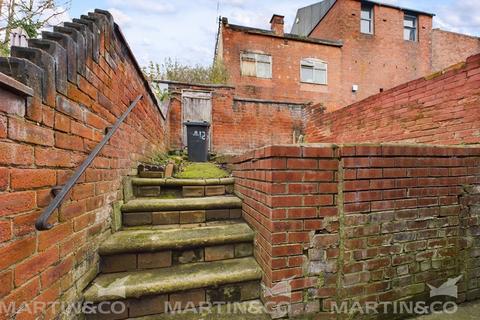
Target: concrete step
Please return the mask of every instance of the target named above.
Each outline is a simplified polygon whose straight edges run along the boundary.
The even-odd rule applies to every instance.
[[[200,186],[223,185],[234,185],[234,178],[205,179],[186,179],[164,178],[132,178],[132,184],[138,186]]]
[[[176,314],[169,314],[153,315],[135,318],[131,320],[196,320],[200,319],[207,320],[271,320],[271,318],[264,309],[262,302],[259,300],[252,300],[250,301],[241,302],[231,305],[225,305],[219,307],[215,306],[208,308],[202,308],[202,310],[194,309]]]
[[[174,179],[136,178],[132,178],[131,182],[133,190],[133,195],[136,197],[149,197],[170,198],[193,197],[218,196],[233,193],[234,180],[233,178],[211,179]]]
[[[236,219],[241,218],[241,210],[242,200],[235,196],[216,196],[214,197],[192,198],[168,199],[156,199],[144,198],[131,200],[122,206],[122,215],[123,225],[127,227],[147,225],[178,225],[203,223],[213,221]]]
[[[241,300],[247,300],[256,299],[251,297],[253,293],[252,288],[242,287],[242,283],[246,286],[256,283],[261,279],[263,273],[253,257],[221,261],[197,263],[152,270],[106,274],[99,275],[92,283],[84,293],[85,301],[96,303],[107,301],[125,300],[164,295],[168,295],[170,300],[175,293],[186,292],[197,289],[202,290],[213,299],[219,297],[215,288],[230,285],[237,285]],[[240,296],[243,288],[244,294],[244,299]],[[212,291],[208,293],[210,287]]]
[[[251,256],[253,252],[254,231],[245,223],[221,223],[215,225],[198,227],[157,230],[126,230],[117,232],[107,239],[99,248],[99,253],[101,257],[101,272],[105,273],[169,267],[174,265],[206,261],[216,261]]]
[[[170,199],[136,199],[129,201],[122,206],[122,212],[135,212],[158,211],[174,211],[195,210],[235,208],[241,208],[242,203],[241,199],[235,196],[218,196],[214,197],[194,198]]]

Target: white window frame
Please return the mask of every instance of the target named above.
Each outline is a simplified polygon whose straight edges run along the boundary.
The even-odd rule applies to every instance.
[[[374,6],[367,3],[361,3],[360,23],[360,33],[365,34],[373,35],[374,33]],[[370,32],[366,32],[362,31],[362,21],[368,21],[370,28]],[[363,12],[367,10],[364,9],[368,9],[370,17],[369,19],[363,18],[362,15]]]
[[[253,76],[259,78],[268,79],[272,79],[272,56],[269,54],[259,52],[245,51],[246,52],[241,52],[240,57],[240,71],[242,76]],[[242,65],[244,62],[244,58],[248,57],[246,56],[253,56],[254,61],[255,65],[255,75],[245,74],[243,74],[244,67],[243,69]],[[269,69],[269,76],[263,76],[259,75],[259,70],[258,65],[261,63],[267,64],[266,63],[259,60],[260,56],[268,57]]]
[[[320,59],[314,58],[305,58],[300,61],[300,82],[305,83],[315,84],[322,85],[328,85],[328,65],[326,61]],[[308,67],[312,67],[313,71],[314,74],[316,70],[317,71],[324,71],[325,73],[325,82],[319,82],[315,81],[315,77],[314,75],[312,81],[307,81],[309,80],[302,79],[302,69],[304,66]]]
[[[406,41],[417,42],[418,40],[418,16],[416,15],[405,12],[404,14],[403,25],[403,39]],[[408,29],[409,31],[413,30],[415,31],[414,36],[414,40],[408,39],[405,38],[405,30]],[[408,18],[414,21],[414,26],[412,27],[405,26],[405,22],[407,19]]]

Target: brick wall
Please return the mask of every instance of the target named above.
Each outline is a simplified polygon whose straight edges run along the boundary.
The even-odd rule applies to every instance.
[[[230,83],[236,86],[238,96],[250,98],[292,101],[302,103],[321,103],[332,111],[352,102],[342,96],[345,90],[342,84],[342,51],[338,44],[330,45],[286,38],[270,34],[251,32],[231,26],[227,24],[223,24],[220,30],[221,49],[218,53],[228,71]],[[240,54],[245,51],[262,52],[272,56],[272,79],[265,79],[241,75],[240,64]],[[315,58],[328,62],[328,85],[305,83],[300,81],[300,61],[306,58]]]
[[[342,50],[343,57],[342,66],[342,96],[347,103],[340,106],[343,107],[377,93],[382,89],[388,89],[400,84],[430,73],[431,69],[431,62],[432,40],[431,36],[432,24],[432,17],[428,15],[418,14],[418,42],[405,41],[403,37],[403,26],[404,12],[396,8],[379,5],[373,5],[373,35],[360,33],[360,19],[361,1],[339,0],[312,32],[310,36],[314,37],[332,39],[341,39],[344,43]],[[355,94],[352,90],[352,84],[357,84],[359,89]]]
[[[274,301],[290,304],[290,316],[318,312],[328,318],[333,303],[349,302],[394,301],[417,299],[429,299],[427,283],[437,287],[449,278],[461,276],[458,302],[479,297],[478,276],[479,221],[480,179],[480,148],[450,148],[429,146],[373,145],[340,146],[326,145],[272,146],[255,150],[234,159],[235,166],[236,192],[243,197],[243,215],[256,232],[255,254],[264,271],[263,283],[270,288],[277,288],[283,280],[292,290],[291,294],[264,296],[264,302]]]
[[[170,134],[170,144],[172,148],[179,149],[183,148],[182,139],[182,94],[183,90],[208,92],[212,94],[212,125],[210,129],[212,134],[212,151],[222,154],[238,154],[252,149],[271,144],[286,144],[291,143],[304,133],[303,120],[304,105],[292,102],[273,101],[236,98],[237,91],[235,87],[221,86],[216,86],[170,83],[169,88],[171,95],[169,114]]]
[[[43,40],[31,40],[29,48],[13,48],[13,58],[0,58],[0,70],[34,89],[31,97],[30,89],[1,74],[0,105],[0,299],[2,306],[0,319],[52,319],[62,310],[57,306],[31,308],[37,302],[73,302],[79,299],[83,289],[96,274],[98,266],[97,246],[110,232],[112,203],[122,199],[121,184],[122,177],[131,173],[137,162],[156,150],[165,150],[168,144],[165,121],[123,37],[107,12],[96,12],[56,30],[52,33],[43,33]],[[63,184],[103,137],[105,129],[113,124],[126,109],[132,100],[141,94],[143,98],[73,189],[59,209],[49,221],[56,225],[49,231],[36,232],[34,226],[37,218],[52,199],[51,187]],[[63,315],[67,319],[72,319],[74,315]]]
[[[441,70],[460,61],[463,61],[470,56],[480,53],[480,38],[438,29],[432,29],[432,70],[435,71]]]
[[[242,27],[223,23],[218,37],[217,54],[225,63],[230,75],[230,83],[238,87],[239,96],[266,99],[275,99],[322,104],[329,111],[333,111],[408,81],[412,80],[466,59],[468,56],[479,52],[477,38],[432,30],[432,15],[418,13],[418,41],[405,41],[403,37],[403,27],[404,11],[388,5],[373,5],[374,17],[374,34],[361,34],[360,29],[360,14],[361,2],[352,0],[338,0],[309,36],[310,42],[300,39],[295,40],[288,37],[288,33],[282,37],[268,31]],[[250,51],[263,52],[272,56],[272,79],[265,79],[241,76],[240,69],[240,55],[241,51]],[[328,63],[328,85],[307,84],[300,81],[300,60],[309,57],[321,59]],[[342,42],[340,47],[312,42],[316,40],[327,39]],[[358,91],[352,92],[352,85],[358,85]]]
[[[336,112],[324,113],[319,109],[307,107],[306,112],[306,136],[308,142],[329,142],[342,143],[365,142],[404,142],[450,144],[469,144],[480,143],[480,55],[475,55],[467,59],[465,63],[461,63],[427,77],[415,80],[370,97]]]

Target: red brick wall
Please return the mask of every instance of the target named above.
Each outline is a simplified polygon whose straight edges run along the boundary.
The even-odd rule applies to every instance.
[[[432,29],[432,70],[435,71],[441,70],[460,61],[463,61],[470,56],[480,53],[480,38],[468,36],[461,34],[446,31],[438,29]]]
[[[310,35],[311,38],[338,40],[343,42],[342,48],[291,40],[284,38],[258,34],[232,28],[227,25],[222,24],[218,54],[222,57],[230,74],[230,82],[238,87],[239,96],[255,98],[321,103],[329,111],[333,111],[377,93],[382,89],[386,90],[400,84],[431,73],[432,67],[432,51],[440,45],[432,46],[432,16],[419,14],[418,42],[412,42],[403,40],[403,22],[404,12],[398,9],[379,5],[374,5],[374,35],[367,35],[360,33],[360,1],[346,0],[339,0]],[[249,50],[262,51],[272,55],[273,60],[272,79],[264,79],[240,76],[240,52]],[[328,86],[300,83],[300,59],[309,57],[320,58],[328,63]],[[448,51],[448,59],[460,61],[467,56]],[[354,84],[359,88],[357,92],[351,92]],[[444,53],[448,50],[438,50]]]
[[[480,143],[480,106],[479,102],[480,92],[480,54],[467,59],[466,63],[456,65],[448,69],[425,78],[421,78],[404,84],[368,98],[338,111],[330,113],[324,113],[315,108],[306,108],[306,136],[308,142],[331,142],[342,143],[365,142],[404,142],[450,144],[467,144]]]
[[[80,299],[82,290],[97,273],[98,258],[96,252],[98,244],[110,234],[112,203],[122,199],[121,182],[123,176],[130,174],[138,161],[148,156],[155,150],[165,150],[168,143],[165,130],[166,125],[119,31],[115,29],[110,15],[95,14],[93,20],[81,20],[89,26],[82,33],[88,41],[78,35],[74,43],[69,35],[62,44],[72,49],[66,60],[63,47],[50,47],[53,57],[40,50],[31,49],[13,50],[13,55],[27,57],[39,65],[13,58],[0,60],[0,69],[35,89],[35,97],[27,99],[4,88],[0,89],[0,299],[2,305],[0,320],[14,316],[3,312],[8,309],[17,314],[16,319],[52,319],[61,311],[58,305],[45,308],[32,309],[34,302],[73,302]],[[53,186],[62,185],[103,137],[105,128],[111,125],[127,108],[131,101],[142,93],[143,98],[73,189],[63,204],[50,220],[56,226],[48,231],[35,231],[34,225],[37,218],[52,199],[50,192]],[[97,37],[89,28],[100,29]],[[100,45],[96,50],[93,44],[97,39]],[[60,76],[70,74],[69,82]],[[28,308],[18,311],[25,302]],[[42,55],[42,60],[37,60],[34,55]],[[88,42],[87,51],[82,50]],[[72,314],[64,316],[71,320]],[[48,47],[49,42],[41,42]]]
[[[474,272],[478,261],[479,210],[480,190],[480,148],[446,148],[431,146],[372,145],[342,146],[341,145],[273,146],[255,150],[234,159],[236,184],[236,191],[243,196],[243,215],[256,232],[255,254],[264,271],[263,283],[270,288],[285,280],[292,290],[291,295],[263,297],[265,302],[277,301],[290,304],[290,316],[316,312],[329,318],[333,301],[342,302],[397,301],[414,298],[429,301],[427,282],[437,287],[446,280],[461,275],[458,303],[478,297],[478,274]]]
[[[321,103],[326,107],[333,110],[349,103],[341,94],[342,84],[341,80],[342,60],[342,51],[339,47],[310,43],[270,36],[255,34],[234,30],[223,24],[221,29],[222,35],[222,52],[221,56],[229,74],[229,82],[237,87],[237,95],[241,97],[282,100],[304,103],[312,102]],[[240,55],[242,51],[260,51],[272,55],[272,79],[241,76],[240,67]],[[328,62],[328,85],[309,84],[300,82],[300,61],[304,58],[316,58]]]
[[[368,35],[360,33],[360,1],[339,0],[310,35],[311,37],[341,39],[344,43],[342,50],[343,57],[342,66],[342,82],[341,95],[346,103],[340,107],[343,107],[377,93],[382,88],[386,90],[400,84],[430,73],[432,17],[425,15],[418,15],[418,42],[404,41],[403,36],[403,25],[404,11],[384,6],[374,5],[374,35]],[[359,89],[356,93],[352,92],[352,84],[357,84]]]
[[[232,87],[191,85],[170,83],[169,88],[171,95],[171,100],[169,112],[170,136],[170,144],[173,149],[182,149],[181,127],[182,123],[182,90],[198,90],[212,93],[212,125],[210,129],[212,133],[212,151],[222,154],[238,154],[259,147],[272,144],[285,144],[292,143],[295,135],[296,138],[303,133],[303,113],[304,105],[292,103],[235,99],[236,89]]]

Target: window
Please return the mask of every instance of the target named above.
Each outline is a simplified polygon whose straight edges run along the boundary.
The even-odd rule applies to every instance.
[[[361,29],[361,33],[369,34],[373,34],[373,6],[372,6],[368,4],[362,3],[361,8],[361,26],[360,24]]]
[[[417,17],[413,15],[405,14],[404,17],[404,40],[413,41],[417,41]]]
[[[243,52],[245,53],[241,53],[241,75],[246,76],[252,76],[262,78],[272,78],[272,58],[270,55],[255,53]]]
[[[301,60],[301,82],[311,83],[318,84],[327,84],[327,63],[323,61],[318,59],[309,58]]]

